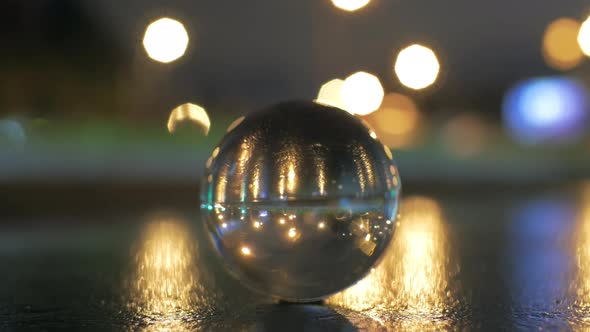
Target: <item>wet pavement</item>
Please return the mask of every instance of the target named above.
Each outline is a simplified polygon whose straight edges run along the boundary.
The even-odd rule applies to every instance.
[[[448,194],[442,189],[404,196],[393,242],[379,265],[364,279],[354,286],[317,304],[285,304],[247,290],[227,274],[209,247],[196,204],[195,210],[146,208],[144,213],[100,213],[79,222],[69,217],[45,219],[12,220],[0,230],[0,331],[40,330],[187,331],[200,330],[289,331],[422,330],[584,330],[590,328],[590,186],[582,184],[554,189],[481,191],[477,196],[473,190]]]

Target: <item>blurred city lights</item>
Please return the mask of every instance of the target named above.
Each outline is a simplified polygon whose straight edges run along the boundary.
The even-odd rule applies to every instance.
[[[345,108],[341,95],[343,84],[344,86],[344,81],[340,79],[334,79],[330,81],[323,84],[319,91],[316,101],[318,103],[343,109]]]
[[[242,246],[244,247],[241,247],[241,251],[242,255],[249,256],[253,253],[252,252],[250,248],[246,246]]]
[[[371,0],[332,0],[332,3],[338,8],[347,11],[355,11],[366,6],[370,1]]]
[[[563,70],[567,70],[572,68],[579,64],[583,58],[583,54],[577,42],[577,37],[580,26],[579,22],[570,18],[560,18],[552,22],[546,29],[543,38],[543,55],[545,60],[548,65],[556,69]]]
[[[589,17],[581,24],[577,37],[578,44],[582,51],[586,56],[590,56],[590,17]]]
[[[417,44],[413,44],[400,51],[395,62],[394,69],[399,81],[404,85],[415,90],[426,88],[436,81],[440,69],[440,65],[436,55],[430,48]]]
[[[417,135],[420,123],[421,117],[417,107],[411,98],[401,94],[395,93],[386,94],[379,110],[366,117],[367,121],[377,130],[377,133],[383,143],[391,147],[399,148],[408,145],[413,142]]]
[[[194,104],[189,103],[185,103],[177,107],[172,110],[168,120],[167,126],[169,133],[174,133],[179,125],[185,121],[189,121],[196,124],[201,127],[205,135],[207,135],[209,131],[210,127],[210,120],[207,113],[204,108]]]
[[[474,113],[463,113],[451,118],[444,127],[442,133],[444,142],[449,149],[458,156],[463,157],[471,156],[481,152],[489,139],[492,132],[483,119]],[[470,139],[465,139],[467,137]]]
[[[145,32],[143,43],[145,49],[149,57],[157,61],[164,63],[169,63],[179,58],[185,53],[189,40],[188,34],[183,24],[175,20],[168,18],[161,18],[149,24]]]
[[[358,72],[346,78],[342,87],[341,97],[346,110],[353,114],[366,115],[375,111],[380,107],[384,96],[384,90],[378,78],[371,74],[364,72]]]
[[[580,138],[588,127],[589,118],[588,113],[588,95],[585,85],[573,79],[556,77],[558,78],[541,78],[528,80],[520,83],[508,91],[504,98],[503,105],[503,118],[506,129],[516,140],[526,144],[533,144],[546,142],[559,143],[570,143]]]

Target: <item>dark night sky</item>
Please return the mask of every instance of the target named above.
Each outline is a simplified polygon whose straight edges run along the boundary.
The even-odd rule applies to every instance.
[[[555,1],[518,0],[479,1],[373,0],[366,8],[351,14],[335,9],[329,0],[274,1],[270,0],[239,1],[231,0],[187,1],[127,1],[109,0],[97,1],[71,2],[80,6],[79,15],[86,17],[82,21],[92,26],[93,37],[110,38],[112,47],[121,47],[124,58],[119,62],[126,66],[120,75],[132,77],[131,84],[138,82],[135,94],[151,96],[143,102],[156,108],[169,106],[191,100],[223,108],[245,108],[260,107],[276,101],[297,98],[312,99],[323,82],[338,77],[343,78],[355,71],[364,70],[378,74],[386,90],[410,93],[430,108],[458,107],[497,110],[502,93],[511,83],[530,76],[556,73],[545,66],[540,50],[543,31],[552,20],[566,15],[582,20],[590,11],[590,6],[581,0]],[[404,46],[415,42],[432,47],[438,54],[442,67],[441,75],[435,87],[416,93],[407,90],[398,83],[392,72],[394,55]],[[149,22],[163,16],[169,16],[184,22],[192,41],[185,57],[170,65],[164,65],[147,60],[141,45],[142,33]],[[19,5],[23,22],[31,9]],[[81,20],[72,17],[70,30],[76,30]],[[113,61],[113,59],[90,60],[89,67],[97,65],[94,61]],[[42,1],[55,9],[55,1]],[[42,21],[36,21],[35,26],[44,30]],[[582,73],[588,65],[584,65],[575,72]],[[64,32],[63,36],[80,36]],[[39,54],[47,51],[39,48]],[[114,52],[103,51],[110,56]]]
[[[417,0],[374,0],[365,8],[352,14],[336,10],[328,0],[278,1],[235,1],[231,0],[205,1],[169,1],[164,5],[158,1],[130,1],[123,8],[118,0],[100,1],[102,9],[113,23],[140,34],[147,20],[163,15],[169,15],[183,20],[196,38],[191,45],[188,59],[183,60],[175,74],[186,86],[199,86],[206,90],[215,91],[219,98],[229,95],[242,97],[255,96],[265,102],[295,97],[308,98],[313,97],[321,83],[335,77],[344,77],[358,69],[378,73],[387,91],[404,91],[394,77],[392,71],[393,54],[403,46],[413,42],[425,43],[437,51],[442,64],[442,76],[437,87],[422,93],[431,103],[485,107],[482,103],[496,99],[511,82],[534,75],[555,73],[544,65],[540,50],[543,30],[555,18],[566,16],[582,19],[590,12],[590,6],[583,0],[553,1],[549,0],[447,1]]]

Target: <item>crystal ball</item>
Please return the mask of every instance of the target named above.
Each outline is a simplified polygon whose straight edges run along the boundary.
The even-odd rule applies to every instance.
[[[340,109],[309,102],[294,101],[282,103],[238,119],[231,126],[208,160],[201,195],[202,208],[207,229],[213,245],[229,272],[245,285],[277,299],[293,302],[304,302],[320,300],[353,284],[365,276],[379,260],[392,238],[400,191],[400,178],[390,150],[380,142],[375,134],[363,121]]]

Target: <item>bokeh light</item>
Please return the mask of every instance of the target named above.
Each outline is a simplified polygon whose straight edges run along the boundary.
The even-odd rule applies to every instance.
[[[383,143],[390,147],[399,148],[409,145],[415,141],[419,130],[421,120],[421,116],[417,106],[411,98],[405,95],[397,93],[390,93],[385,96],[381,106],[376,112],[372,113],[366,117],[367,122],[374,128],[375,128],[380,139]]]
[[[417,44],[413,44],[400,51],[395,62],[394,70],[399,80],[403,85],[416,90],[425,88],[433,84],[436,80],[439,74],[440,66],[436,55],[430,48]]]
[[[322,85],[320,89],[317,97],[316,102],[324,105],[336,107],[342,109],[346,109],[341,96],[342,90],[343,84],[344,86],[344,81],[340,79],[334,79],[329,81]]]
[[[187,48],[189,40],[188,34],[183,24],[175,20],[168,18],[161,18],[149,24],[145,32],[143,43],[145,49],[149,57],[157,61],[164,63],[169,63],[181,57],[185,52]]]
[[[578,44],[583,53],[587,56],[590,56],[590,17],[589,17],[582,23],[578,32],[577,38]]]
[[[442,139],[448,149],[458,157],[469,157],[481,153],[486,145],[489,141],[492,133],[491,129],[481,117],[475,113],[462,113],[451,118],[444,126],[442,132]]]
[[[196,124],[202,129],[205,135],[207,135],[209,131],[211,123],[207,113],[205,109],[197,105],[190,103],[185,103],[173,109],[170,114],[167,124],[168,131],[173,134],[181,124],[186,121]]]
[[[580,27],[580,23],[574,19],[568,18],[559,18],[548,25],[545,31],[543,39],[543,55],[546,62],[550,67],[561,70],[567,70],[573,68],[580,63],[583,58],[583,54],[577,42],[578,31]]]
[[[588,95],[586,87],[580,82],[572,79],[560,77],[540,78],[528,80],[518,84],[506,93],[503,103],[503,118],[505,127],[511,136],[518,141],[526,144],[549,143],[571,143],[580,138],[588,127],[590,118],[588,114]]]
[[[19,121],[12,119],[5,119],[0,121],[0,146],[6,145],[9,146],[15,146],[20,147],[24,146],[27,141],[27,135],[25,130],[23,126]]]
[[[364,72],[358,72],[346,78],[342,87],[341,96],[345,109],[352,114],[366,115],[377,110],[380,106],[384,96],[384,90],[378,78],[374,75]]]
[[[338,8],[347,11],[355,11],[364,7],[371,1],[369,0],[332,0],[332,3]]]

